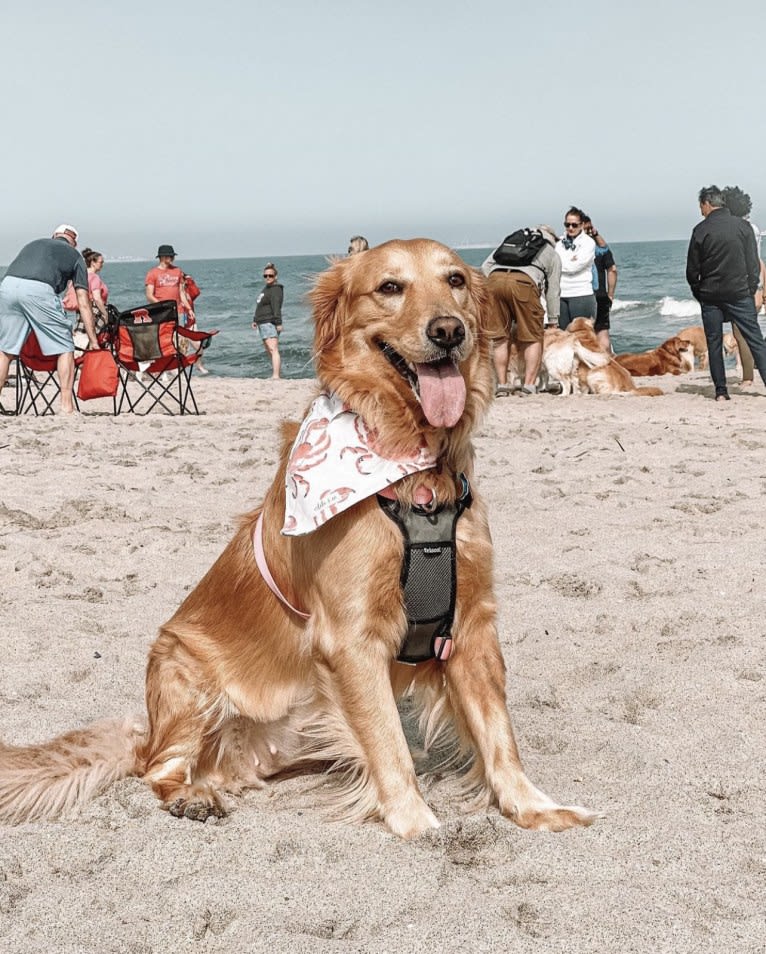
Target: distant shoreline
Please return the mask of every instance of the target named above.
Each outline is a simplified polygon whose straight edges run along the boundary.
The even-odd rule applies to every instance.
[[[281,254],[274,252],[238,256],[224,255],[198,256],[179,256],[179,261],[186,262],[225,261],[255,261],[268,258],[289,259],[311,257],[328,259],[342,255],[342,251],[337,250],[328,252],[296,252]],[[117,256],[113,257],[105,252],[105,261],[106,265],[139,264],[151,264],[155,262],[155,258],[144,258],[129,256]],[[666,239],[624,240],[610,242],[615,248],[628,244],[647,244],[685,242],[689,238],[685,236],[680,238]],[[498,243],[499,237],[489,242],[483,243],[455,244],[450,246],[459,252],[481,249],[493,249]],[[9,263],[0,264],[0,270],[4,272]],[[766,236],[766,232],[762,231],[762,235]]]

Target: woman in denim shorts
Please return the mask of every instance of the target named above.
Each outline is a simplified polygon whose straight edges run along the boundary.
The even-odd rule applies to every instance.
[[[264,266],[263,276],[266,283],[257,299],[252,328],[257,328],[272,363],[272,378],[276,379],[280,378],[281,360],[278,345],[279,334],[282,330],[282,318],[283,286],[276,281],[278,272],[274,264],[270,262]]]

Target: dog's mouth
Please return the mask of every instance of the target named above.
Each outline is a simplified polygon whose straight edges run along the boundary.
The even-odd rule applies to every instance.
[[[455,427],[464,411],[466,398],[466,388],[464,379],[455,360],[447,356],[428,362],[409,362],[388,343],[379,341],[378,346],[384,356],[410,386],[421,405],[427,420],[433,427]]]

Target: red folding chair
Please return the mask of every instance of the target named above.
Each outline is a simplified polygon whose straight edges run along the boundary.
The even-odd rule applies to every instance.
[[[17,360],[16,387],[16,414],[34,413],[37,417],[55,413],[53,406],[60,393],[60,384],[57,373],[58,355],[43,355],[35,332],[30,332],[23,345]],[[81,356],[75,358],[75,379],[82,360]],[[76,393],[73,395],[75,406],[79,409]]]
[[[192,368],[218,331],[204,332],[179,327],[176,302],[171,301],[153,303],[120,312],[110,310],[110,330],[113,352],[119,371],[118,391],[114,399],[114,414],[119,414],[124,408],[127,412],[148,414],[157,406],[169,413],[199,413],[192,386]],[[186,339],[198,349],[184,355],[179,346],[179,339]]]

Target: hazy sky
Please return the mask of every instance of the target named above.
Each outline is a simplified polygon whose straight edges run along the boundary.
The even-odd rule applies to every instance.
[[[559,230],[569,204],[581,205],[611,241],[686,237],[699,216],[695,196],[702,184],[739,184],[753,196],[754,219],[766,228],[766,102],[764,98],[764,6],[754,0],[684,4],[666,0],[603,3],[424,0],[240,0],[66,4],[52,0],[27,0],[3,12],[0,62],[2,203],[0,214],[0,262],[8,262],[22,245],[66,220],[81,229],[81,241],[111,256],[153,257],[159,242],[171,242],[183,258],[344,251],[350,234],[362,232],[374,243],[396,236],[427,235],[452,244],[493,243],[519,225],[549,222]]]

